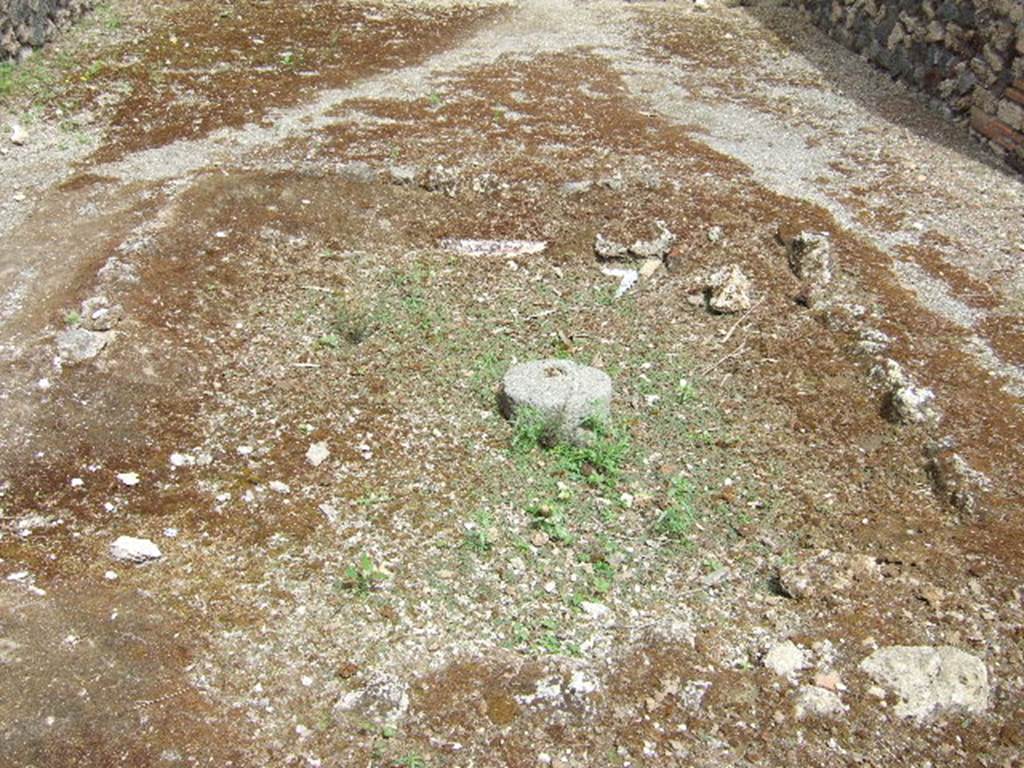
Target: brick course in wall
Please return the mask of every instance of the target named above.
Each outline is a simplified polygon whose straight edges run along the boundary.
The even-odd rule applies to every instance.
[[[1024,0],[796,0],[820,27],[844,45],[858,52],[882,68],[941,102],[953,117],[967,121],[973,134],[992,148],[1017,170],[1024,173]]]
[[[28,52],[52,39],[94,5],[95,0],[0,0],[0,60],[22,57]]]

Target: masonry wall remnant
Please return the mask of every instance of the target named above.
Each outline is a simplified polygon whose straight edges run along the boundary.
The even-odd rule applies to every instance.
[[[0,0],[0,62],[13,58],[22,58],[30,51],[53,39],[57,34],[75,21],[95,4],[95,0]]]
[[[796,0],[821,28],[840,42],[907,83],[942,102],[953,116],[967,121],[973,134],[992,148],[1018,171],[1024,172],[1024,0]]]

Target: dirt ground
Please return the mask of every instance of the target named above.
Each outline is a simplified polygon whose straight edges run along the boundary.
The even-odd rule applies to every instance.
[[[169,0],[153,7],[111,0],[47,50],[0,77],[0,766],[460,766],[1020,766],[1024,761],[1024,187],[927,103],[831,42],[785,5],[669,2]],[[559,356],[604,368],[616,383],[612,431],[587,453],[542,448],[497,413],[495,387],[513,362]],[[900,698],[859,666],[885,646],[954,646],[983,661],[991,687],[986,707],[901,717]],[[593,249],[598,233],[626,243],[656,235],[659,221],[677,237],[669,254],[620,298]],[[835,265],[832,281],[812,291],[794,275],[780,232],[826,231]],[[753,306],[735,314],[710,313],[703,294],[709,273],[735,263],[751,278]],[[63,335],[94,323],[81,302],[97,296],[116,307],[100,353],[75,364],[57,349]],[[905,424],[878,373],[891,359],[934,398],[935,418]],[[449,238],[545,241],[542,254],[462,253]],[[111,557],[118,536],[149,538],[163,556],[140,566]],[[765,655],[790,640],[802,653],[803,667],[778,675]],[[812,689],[838,703],[831,712],[807,712],[800,698]],[[15,123],[27,131],[25,143],[7,141]]]

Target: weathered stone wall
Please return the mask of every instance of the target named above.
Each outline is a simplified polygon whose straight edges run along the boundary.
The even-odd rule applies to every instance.
[[[94,5],[94,0],[0,0],[0,61],[11,58],[22,56],[33,48],[43,45]]]
[[[815,19],[815,23],[839,41],[900,78],[941,101],[955,117],[967,119],[974,134],[988,144],[1018,170],[1024,172],[1024,0],[796,0]]]

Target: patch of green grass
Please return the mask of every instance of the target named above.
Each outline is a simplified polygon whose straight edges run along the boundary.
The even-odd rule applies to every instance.
[[[331,331],[355,346],[361,343],[371,336],[375,329],[375,324],[372,315],[361,309],[342,302],[337,302],[334,306],[330,323]]]
[[[365,596],[374,588],[382,582],[389,578],[391,574],[380,566],[376,565],[368,555],[363,553],[357,563],[346,567],[338,586],[343,589],[355,591],[357,594]]]
[[[0,63],[0,99],[5,98],[12,90],[14,83],[14,64],[10,62]]]
[[[553,541],[565,544],[573,543],[574,537],[568,527],[567,520],[567,509],[573,498],[572,491],[562,486],[554,496],[541,501],[537,501],[527,506],[526,511],[531,520],[531,527],[544,533]]]
[[[352,305],[340,298],[332,299],[329,307],[326,331],[316,341],[318,347],[334,350],[340,349],[347,345],[355,346],[363,342],[375,332],[377,325],[374,315]],[[309,313],[300,311],[295,319],[301,323]]]
[[[492,550],[496,542],[493,517],[485,510],[479,510],[473,517],[472,522],[465,535],[465,544],[470,550],[479,554],[487,554]]]
[[[492,350],[486,352],[475,360],[474,366],[470,378],[470,385],[477,396],[483,404],[493,406],[496,385],[500,377],[503,366],[502,355]]]
[[[97,60],[88,65],[80,76],[80,80],[83,82],[88,82],[97,78],[107,69],[107,63],[102,60]]]
[[[675,396],[677,401],[681,404],[687,404],[697,399],[697,392],[692,382],[685,378],[680,378],[675,387]]]
[[[328,333],[320,336],[317,341],[317,346],[320,347],[335,350],[341,347],[342,343],[341,339],[336,333]]]
[[[110,3],[101,3],[94,11],[99,19],[103,27],[111,31],[115,31],[123,27],[124,20],[119,11],[112,7]]]
[[[583,445],[569,444],[559,444],[552,449],[561,470],[591,485],[606,489],[612,489],[621,477],[625,461],[630,451],[630,445],[628,434],[622,430],[610,428],[604,422],[592,421],[583,425],[594,435],[589,443]]]
[[[443,331],[448,312],[443,302],[438,301],[436,291],[431,288],[432,273],[428,264],[416,263],[404,269],[399,269],[390,276],[390,283],[394,291],[389,307],[394,330],[402,335],[408,335],[410,331],[417,331],[429,337],[437,336]]]
[[[417,753],[410,753],[403,756],[396,761],[394,765],[398,768],[428,768],[429,765],[427,761]]]
[[[543,618],[538,624],[541,631],[536,644],[537,651],[557,655],[564,655],[581,656],[581,650],[577,644],[564,640],[562,636],[563,632],[555,618]]]
[[[683,539],[689,534],[697,518],[695,499],[695,491],[692,484],[687,478],[677,477],[672,483],[669,493],[669,504],[656,521],[653,529],[659,534],[675,539]]]
[[[611,591],[614,582],[615,574],[615,568],[609,563],[603,560],[592,564],[594,573],[591,579],[591,588],[596,595],[604,595]]]
[[[551,421],[539,411],[533,408],[521,407],[515,413],[513,423],[513,432],[511,450],[514,455],[522,457],[550,443],[553,436]]]
[[[72,328],[79,326],[82,321],[82,317],[77,311],[71,310],[65,316],[65,324]]]

